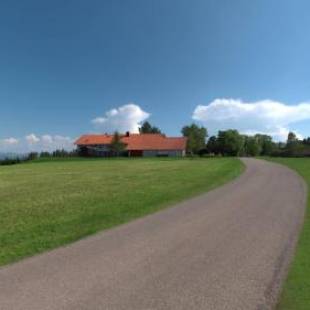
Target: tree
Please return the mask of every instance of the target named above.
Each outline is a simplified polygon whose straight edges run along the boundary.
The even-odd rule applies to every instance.
[[[70,155],[70,153],[63,149],[56,149],[52,154],[53,157],[69,157]]]
[[[305,145],[310,145],[310,137],[303,139],[302,143]]]
[[[300,152],[301,146],[301,142],[300,144],[295,133],[293,132],[289,132],[286,145],[286,152],[288,156],[292,156],[297,155],[298,152]]]
[[[207,129],[203,127],[200,127],[195,124],[192,124],[188,126],[184,126],[182,129],[182,133],[184,137],[187,137],[187,152],[191,154],[198,154],[201,149],[205,148],[206,144],[207,133]]]
[[[39,156],[41,157],[39,158],[47,158],[51,157],[51,154],[47,151],[42,151]]]
[[[244,149],[245,155],[250,156],[256,156],[260,155],[262,148],[260,143],[257,137],[249,136],[244,136]]]
[[[143,134],[147,133],[160,134],[161,134],[161,130],[157,127],[153,126],[147,121],[145,121],[142,125],[140,129],[139,127],[139,132]]]
[[[256,134],[255,137],[258,141],[261,147],[261,155],[266,156],[271,155],[275,149],[276,147],[275,143],[272,141],[272,137],[267,135],[260,134]]]
[[[224,155],[235,156],[239,156],[241,153],[243,149],[244,145],[244,137],[237,132],[239,131],[230,129],[230,130],[223,131],[219,131],[218,136],[218,144],[220,153]]]
[[[113,136],[110,146],[110,150],[117,156],[119,156],[121,152],[123,152],[125,150],[126,144],[122,142],[121,137],[121,135],[116,131]]]
[[[206,147],[208,153],[218,154],[219,152],[218,141],[216,136],[211,136],[208,140]]]
[[[289,132],[287,140],[287,144],[294,143],[298,141],[296,134],[293,132]]]
[[[27,159],[29,160],[33,160],[37,159],[39,154],[36,152],[30,152],[28,155]]]

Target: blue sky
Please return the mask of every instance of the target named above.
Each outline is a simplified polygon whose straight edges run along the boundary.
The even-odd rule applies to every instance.
[[[83,133],[110,131],[116,129],[134,129],[144,118],[158,126],[169,135],[178,135],[182,126],[194,121],[205,125],[211,133],[234,126],[244,132],[263,132],[271,134],[277,139],[283,139],[289,129],[303,136],[310,136],[310,36],[309,1],[269,0],[201,0],[167,0],[45,1],[7,1],[0,2],[0,69],[0,150],[42,148],[42,144],[52,147],[67,143]]]

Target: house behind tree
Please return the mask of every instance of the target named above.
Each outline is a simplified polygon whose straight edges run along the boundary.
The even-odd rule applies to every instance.
[[[121,136],[121,140],[125,145],[124,155],[131,157],[150,157],[159,156],[178,157],[185,156],[187,138],[183,137],[167,137],[162,134],[134,134],[127,132],[126,134]],[[110,146],[114,135],[103,134],[99,135],[83,135],[74,143],[77,145],[79,153],[85,156],[107,157],[112,156]]]

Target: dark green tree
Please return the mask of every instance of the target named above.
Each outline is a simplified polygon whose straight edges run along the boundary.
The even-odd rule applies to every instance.
[[[139,127],[139,132],[143,134],[143,133],[147,133],[160,134],[161,132],[161,130],[157,127],[153,126],[147,121],[145,121],[142,125],[140,129]]]
[[[123,152],[125,150],[126,144],[122,142],[121,137],[121,135],[116,131],[113,136],[110,146],[110,149],[114,155],[119,156],[121,152]]]
[[[56,149],[52,154],[53,157],[69,157],[70,155],[70,153],[64,149]]]
[[[30,152],[28,155],[27,159],[30,160],[34,160],[38,158],[39,156],[38,152]]]
[[[218,136],[218,142],[219,150],[223,155],[234,156],[238,156],[242,154],[244,146],[244,136],[240,135],[238,131],[230,129],[230,130],[223,131],[219,131]]]
[[[207,129],[203,127],[200,127],[195,124],[192,124],[188,126],[184,126],[182,129],[182,133],[184,137],[187,137],[187,152],[191,154],[198,154],[200,150],[204,149],[206,145],[207,131]]]
[[[287,144],[295,143],[299,141],[298,140],[296,134],[293,132],[289,132],[287,140]]]
[[[219,152],[218,141],[216,136],[212,136],[208,139],[206,147],[208,153],[218,154]]]
[[[258,140],[256,136],[244,136],[244,151],[245,155],[250,156],[258,156],[261,154],[262,148],[262,147],[259,140]]]
[[[299,142],[297,137],[295,133],[293,132],[289,132],[286,145],[286,155],[291,156],[296,156],[300,151],[301,153],[302,146],[300,142]]]
[[[272,141],[272,137],[267,135],[260,134],[256,134],[255,137],[259,143],[261,147],[261,154],[259,155],[267,156],[271,155],[274,151],[276,148],[276,144]]]
[[[42,151],[40,154],[40,158],[47,158],[51,157],[51,154],[47,151]]]
[[[302,142],[304,145],[310,145],[310,137],[306,138],[304,138]]]

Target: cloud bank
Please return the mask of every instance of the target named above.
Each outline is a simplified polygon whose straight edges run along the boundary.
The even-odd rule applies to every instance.
[[[15,145],[19,143],[19,140],[15,138],[11,137],[9,138],[7,138],[3,140],[3,144],[6,145]]]
[[[42,151],[46,151],[51,152],[57,149],[73,150],[74,146],[74,140],[69,137],[58,135],[47,135],[38,136],[32,133],[20,139],[12,137],[0,140],[0,152],[8,152],[25,153],[33,151],[39,152]]]
[[[195,109],[192,116],[193,119],[202,123],[208,128],[211,134],[215,134],[219,130],[223,130],[232,128],[237,129],[243,133],[249,134],[262,133],[270,135],[276,140],[281,141],[285,141],[290,130],[296,131],[290,126],[296,123],[310,119],[310,103],[302,103],[295,105],[288,105],[280,102],[269,100],[265,100],[254,102],[243,102],[242,100],[228,99],[216,99],[207,105],[198,105]]]
[[[123,133],[127,131],[137,133],[142,122],[146,120],[150,115],[150,114],[142,110],[141,107],[133,103],[129,103],[129,104],[113,109],[105,113],[104,117],[98,117],[92,120],[92,123],[98,128],[105,132],[110,133],[117,131]]]

